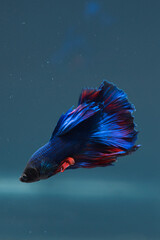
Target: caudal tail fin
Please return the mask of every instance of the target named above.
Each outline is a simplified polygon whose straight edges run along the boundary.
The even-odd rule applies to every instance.
[[[94,102],[101,105],[102,109],[102,113],[99,121],[98,126],[92,133],[88,142],[85,147],[83,152],[77,156],[77,166],[74,167],[88,167],[105,166],[115,161],[117,156],[126,155],[136,150],[140,146],[135,144],[137,137],[137,132],[135,129],[134,119],[132,114],[135,109],[133,105],[129,102],[127,97],[125,93],[121,90],[111,83],[104,81],[98,89],[84,89],[81,95],[79,100],[79,104],[85,103],[89,103]]]

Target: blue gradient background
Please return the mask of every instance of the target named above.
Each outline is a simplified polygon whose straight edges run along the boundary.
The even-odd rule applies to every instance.
[[[160,175],[159,146],[159,121],[160,117],[159,106],[160,72],[160,18],[159,13],[160,5],[159,1],[141,0],[129,1],[125,0],[91,1],[56,0],[0,1],[0,114],[0,155],[0,240],[31,240],[35,239],[44,240],[68,240],[72,239],[81,240],[106,240],[160,240],[160,192],[159,187]],[[30,155],[39,147],[48,141],[60,115],[68,110],[73,104],[76,106],[81,89],[86,86],[91,87],[98,87],[103,79],[107,79],[113,82],[127,93],[130,100],[136,107],[135,119],[140,132],[138,142],[142,147],[132,155],[121,158],[113,167],[67,171],[47,180],[31,184],[20,183],[18,179]]]

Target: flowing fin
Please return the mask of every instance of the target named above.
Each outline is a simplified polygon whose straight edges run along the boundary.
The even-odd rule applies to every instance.
[[[125,93],[114,85],[108,82],[104,81],[101,85],[99,89],[94,91],[92,90],[83,90],[80,98],[80,102],[86,102],[88,103],[93,101],[98,104],[103,104],[101,116],[97,126],[91,134],[86,145],[81,153],[77,154],[75,158],[77,160],[73,168],[80,167],[86,167],[105,166],[109,165],[116,160],[117,157],[126,155],[134,151],[141,146],[135,144],[137,137],[137,132],[135,129],[134,119],[132,113],[134,110],[134,105],[130,104]]]
[[[135,125],[133,119],[132,113],[134,109],[133,105],[129,103],[128,99],[125,93],[121,90],[111,83],[104,81],[101,85],[97,91],[92,89],[93,90],[83,90],[80,98],[80,102],[86,102],[93,101],[98,104],[103,104],[103,113],[97,127],[90,137],[90,141],[95,143],[99,143],[108,146],[127,150],[131,149],[134,145],[137,137],[137,132],[135,129]]]
[[[81,104],[89,102],[99,102],[97,101],[99,97],[100,90],[98,90],[90,88],[86,88],[84,89],[83,90],[79,98],[78,106],[80,104]]]
[[[104,114],[104,115],[100,121],[97,130],[91,135],[90,140],[93,142],[102,144],[106,145],[110,147],[118,148],[126,150],[126,151],[131,149],[134,145],[137,138],[137,132],[134,128],[135,126],[133,121],[133,117],[132,117],[130,112],[123,111],[121,112],[110,115],[108,114]]]
[[[129,150],[128,151],[112,147],[108,147],[105,145],[99,144],[95,144],[91,143],[87,145],[81,153],[76,155],[75,158],[76,162],[75,162],[74,166],[70,166],[69,169],[73,169],[81,167],[84,168],[102,167],[106,166],[113,165],[113,164],[119,156],[124,156],[129,154],[132,152],[137,150],[140,146],[141,145],[135,145]]]
[[[113,165],[113,164],[116,160],[116,158],[112,157],[113,158],[108,158],[105,160],[99,159],[101,160],[88,160],[80,162],[78,162],[74,165],[69,167],[68,169],[84,168],[89,168],[100,167],[104,167]]]
[[[63,114],[60,118],[54,131],[52,135],[51,140],[55,135],[57,136],[61,136],[67,133],[79,124],[85,120],[88,119],[93,116],[98,112],[101,110],[99,106],[94,103],[87,104],[85,103],[80,105],[75,109],[74,110],[70,110],[65,114]]]
[[[78,153],[75,157],[75,163],[74,165],[69,167],[69,169],[73,169],[81,167],[82,168],[86,168],[103,167],[108,166],[114,164],[112,163],[116,161],[116,156],[111,154],[108,154],[101,151],[105,150],[100,148],[99,149],[94,146],[90,146],[92,145],[85,147],[84,151],[79,154]]]
[[[117,88],[114,84],[105,81],[101,84],[100,88],[103,93],[104,107],[105,112],[106,112],[110,114],[117,112],[116,113],[120,111],[127,110],[131,112],[133,112],[135,109],[133,105],[129,103],[127,96],[124,92],[124,91]]]
[[[113,84],[107,81],[103,81],[99,88],[97,89],[87,89],[89,88],[83,89],[79,99],[79,104],[85,103],[94,102],[101,104],[104,104],[104,111],[110,113],[118,111],[123,109],[127,109],[132,111],[134,110],[134,106],[128,102],[127,96],[123,91],[119,89]]]

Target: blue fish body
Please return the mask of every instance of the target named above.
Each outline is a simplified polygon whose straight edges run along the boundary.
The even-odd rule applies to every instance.
[[[137,137],[137,133],[133,119],[132,112],[134,111],[134,107],[128,100],[125,93],[114,85],[106,81],[104,81],[98,89],[84,89],[81,94],[79,100],[78,107],[74,109],[70,109],[67,113],[61,116],[53,132],[49,142],[36,151],[31,157],[20,179],[23,182],[34,182],[43,179],[49,178],[59,172],[62,172],[66,169],[73,169],[81,167],[86,168],[90,168],[100,166],[107,166],[115,162],[118,156],[126,155],[136,150],[140,146],[135,144]]]

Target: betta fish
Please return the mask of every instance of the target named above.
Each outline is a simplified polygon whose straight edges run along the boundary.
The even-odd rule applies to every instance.
[[[132,114],[135,109],[133,105],[129,102],[127,97],[124,92],[108,81],[103,81],[103,82],[98,89],[88,88],[84,88],[80,96],[77,108],[71,109],[61,116],[55,128],[49,141],[32,155],[25,168],[19,180],[26,183],[38,181],[42,179],[46,179],[58,173],[69,169],[86,168],[103,167],[111,165],[115,162],[118,157],[126,155],[136,150],[140,146],[135,144],[137,137],[137,132],[135,128],[134,120]]]

